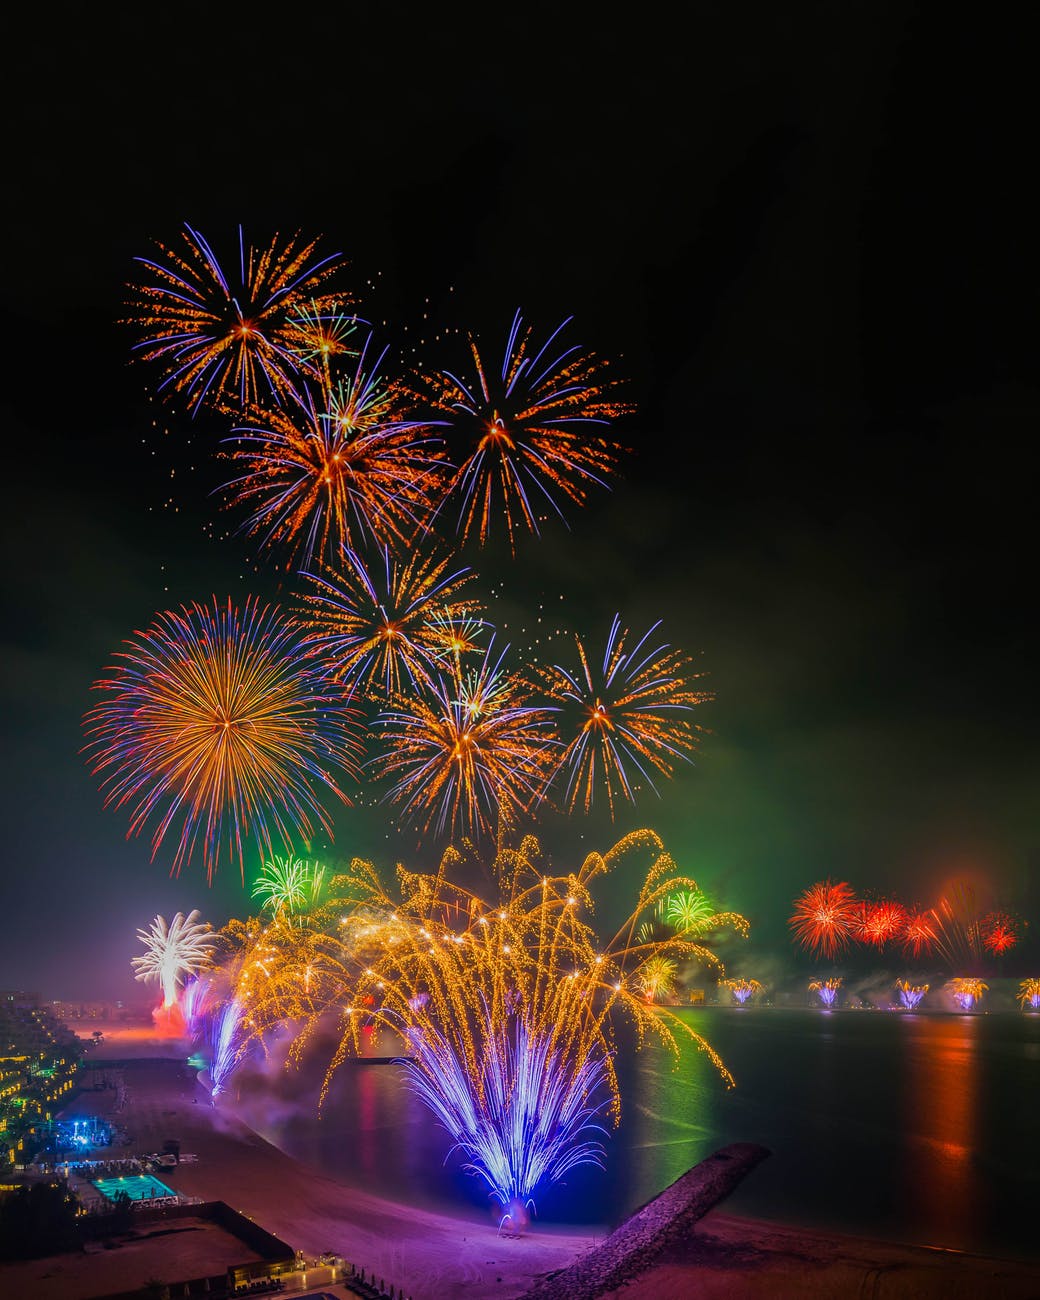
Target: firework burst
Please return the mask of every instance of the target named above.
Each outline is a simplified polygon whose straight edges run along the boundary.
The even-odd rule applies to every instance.
[[[858,905],[854,892],[847,883],[828,881],[815,883],[797,899],[789,925],[795,937],[802,947],[830,959],[844,949],[857,932]]]
[[[211,925],[199,921],[200,912],[193,910],[186,916],[179,911],[169,924],[163,916],[157,916],[148,930],[139,930],[136,935],[145,946],[145,953],[131,960],[137,981],[160,983],[163,995],[163,1010],[169,1010],[177,1004],[178,992],[184,983],[185,978],[210,964],[216,944]]]
[[[623,450],[606,432],[615,419],[634,408],[615,394],[620,381],[606,380],[607,361],[560,344],[560,336],[570,320],[564,320],[540,347],[532,342],[532,328],[524,329],[519,311],[514,317],[501,365],[496,371],[486,366],[475,341],[469,340],[474,375],[468,380],[448,371],[420,372],[415,377],[415,396],[430,403],[438,418],[446,419],[455,435],[465,440],[466,451],[448,488],[445,501],[459,502],[458,529],[463,538],[475,535],[483,545],[500,517],[514,551],[517,530],[522,527],[537,535],[543,511],[550,510],[562,518],[561,501],[582,506],[591,487],[606,487]]]
[[[652,773],[671,776],[676,761],[688,761],[696,747],[699,729],[688,717],[693,707],[712,698],[710,693],[693,689],[688,658],[678,651],[652,642],[660,623],[655,623],[630,649],[625,646],[629,634],[615,614],[601,664],[592,664],[581,640],[575,637],[579,668],[575,670],[555,665],[542,669],[541,676],[551,706],[557,714],[565,742],[547,785],[564,784],[563,802],[570,813],[580,804],[588,813],[598,790],[604,792],[612,819],[618,798],[634,803],[637,779],[641,777],[656,794]]]
[[[292,855],[284,857],[277,855],[266,861],[252,887],[251,897],[263,899],[262,906],[274,913],[283,910],[291,914],[301,911],[313,905],[320,899],[325,877],[325,868],[316,863],[311,863]]]
[[[303,575],[312,587],[299,614],[310,641],[322,648],[338,677],[367,696],[386,700],[407,690],[431,689],[442,664],[457,663],[474,643],[474,627],[484,627],[476,600],[462,596],[464,587],[475,577],[471,569],[448,572],[448,559],[414,551],[406,561],[397,560],[385,546],[380,564],[369,566],[354,550],[344,550],[338,569]]]
[[[297,837],[309,841],[317,825],[332,835],[331,819],[318,797],[324,793],[349,802],[330,773],[330,765],[354,776],[360,748],[344,689],[336,685],[295,628],[276,609],[249,598],[241,614],[231,604],[195,605],[159,614],[151,628],[130,642],[113,677],[94,684],[107,697],[84,717],[94,774],[103,773],[104,806],[130,807],[129,836],[138,834],[153,817],[152,860],[169,833],[179,834],[170,874],[176,875],[199,848],[211,882],[223,855],[237,861],[244,878],[244,841],[252,835],[262,855],[272,857],[275,838],[288,848]]]
[[[242,530],[266,548],[284,547],[290,562],[308,568],[314,559],[333,562],[343,548],[363,549],[367,542],[404,544],[426,529],[446,465],[441,439],[430,426],[408,418],[398,388],[379,379],[380,357],[372,371],[365,371],[368,343],[361,349],[354,375],[330,387],[301,384],[282,405],[261,412],[232,431],[225,454],[235,474],[224,486],[226,508],[249,511]]]
[[[743,978],[720,980],[720,987],[726,987],[730,989],[733,999],[738,1005],[742,1006],[763,990],[763,985],[755,979]]]
[[[980,979],[973,977],[954,977],[946,983],[945,988],[962,1011],[971,1011],[976,1007],[989,986]]]
[[[519,814],[529,808],[538,797],[554,743],[551,711],[530,701],[526,684],[520,676],[507,674],[503,667],[504,651],[496,658],[491,643],[479,668],[465,674],[456,671],[437,678],[432,692],[399,696],[378,721],[382,749],[369,761],[377,775],[394,781],[385,799],[400,808],[401,821],[426,833],[484,839],[515,823]]]
[[[240,226],[237,280],[223,268],[206,239],[186,224],[178,246],[158,245],[158,259],[136,258],[142,269],[139,282],[131,286],[130,320],[142,336],[134,351],[138,357],[162,366],[161,391],[184,393],[193,415],[204,402],[223,410],[242,409],[269,399],[280,402],[309,363],[300,356],[298,345],[300,313],[336,314],[348,300],[342,293],[330,293],[324,285],[341,263],[340,255],[316,256],[317,241],[304,242],[298,233],[284,244],[277,234],[267,249],[248,248]]]

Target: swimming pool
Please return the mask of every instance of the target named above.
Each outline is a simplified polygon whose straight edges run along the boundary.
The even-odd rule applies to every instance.
[[[176,1196],[176,1193],[159,1179],[149,1174],[131,1174],[95,1180],[92,1184],[107,1198],[112,1201],[119,1192],[124,1192],[134,1201],[142,1201]]]

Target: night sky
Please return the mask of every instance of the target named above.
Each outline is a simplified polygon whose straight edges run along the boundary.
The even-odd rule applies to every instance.
[[[1038,954],[1040,851],[1034,613],[1038,318],[1033,77],[1022,35],[989,15],[960,23],[947,10],[910,5],[694,5],[681,34],[634,11],[623,21],[547,5],[485,10],[478,28],[319,5],[265,23],[139,10],[126,30],[97,8],[33,13],[7,79],[4,446],[8,505],[3,517],[3,913],[0,983],[53,997],[140,998],[129,964],[152,917],[196,908],[215,925],[250,908],[248,889],[229,868],[210,887],[198,862],[171,880],[172,847],[151,861],[149,836],[127,841],[124,814],[106,809],[80,749],[91,690],[127,637],[185,601],[285,595],[212,495],[223,474],[213,457],[227,424],[153,400],[154,370],[129,362],[133,333],[118,322],[134,261],[190,223],[221,249],[300,231],[348,259],[346,279],[403,364],[436,333],[476,334],[496,356],[516,310],[542,334],[569,316],[568,338],[611,360],[638,409],[616,429],[631,450],[611,488],[508,556],[469,550],[463,557],[498,594],[489,615],[517,649],[560,624],[600,643],[614,615],[689,652],[716,698],[696,715],[707,734],[694,762],[630,809],[535,828],[558,868],[647,824],[715,900],[752,922],[746,957],[777,971],[807,962],[786,932],[794,897],[826,876],[927,906],[957,877],[1033,924],[1017,960]],[[378,808],[343,810],[327,862],[361,853],[383,867],[428,861]]]

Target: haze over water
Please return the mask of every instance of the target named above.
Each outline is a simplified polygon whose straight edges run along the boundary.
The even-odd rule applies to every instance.
[[[663,1048],[621,1049],[622,1125],[606,1139],[607,1168],[579,1170],[537,1198],[538,1225],[615,1225],[718,1147],[736,1141],[760,1143],[772,1152],[724,1203],[734,1213],[911,1243],[1040,1261],[1040,1243],[1035,1236],[1035,1207],[1040,1201],[1040,1127],[1035,1110],[1040,1078],[1040,1015],[1017,1012],[954,1014],[744,1007],[688,1009],[680,1011],[722,1056],[738,1085],[727,1091],[708,1058],[685,1044],[677,1069]],[[314,1116],[318,1076],[277,1077],[274,1097],[242,1076],[241,1114],[256,1130],[299,1159],[369,1191],[408,1203],[491,1218],[484,1183],[461,1173],[448,1139],[423,1106],[408,1094],[395,1067],[349,1063],[338,1073],[323,1119]]]

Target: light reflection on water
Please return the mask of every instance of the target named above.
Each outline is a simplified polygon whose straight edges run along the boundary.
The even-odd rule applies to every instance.
[[[607,1139],[607,1169],[582,1168],[538,1198],[538,1216],[546,1223],[615,1225],[721,1145],[755,1141],[772,1152],[725,1202],[728,1211],[961,1250],[1040,1259],[1031,1219],[1040,1198],[1040,1128],[1035,1115],[1040,1069],[1040,1018],[1013,1013],[964,1015],[750,1008],[694,1008],[680,1013],[718,1050],[738,1085],[728,1091],[706,1055],[684,1042],[677,1069],[664,1048],[621,1049],[622,1123]],[[302,1160],[366,1189],[416,1205],[443,1206],[478,1217],[492,1215],[482,1181],[460,1174],[446,1135],[404,1087],[396,1067],[348,1064],[338,1073],[323,1120],[313,1118],[318,1081],[280,1079],[274,1096],[243,1085],[243,1116],[259,1131]]]

